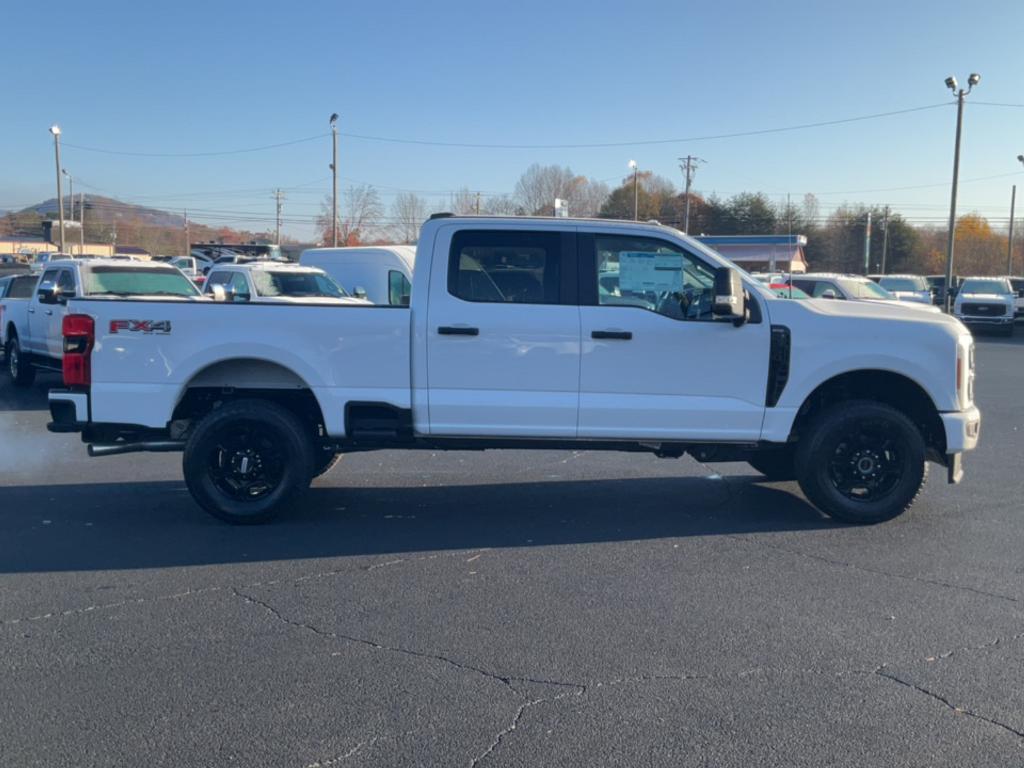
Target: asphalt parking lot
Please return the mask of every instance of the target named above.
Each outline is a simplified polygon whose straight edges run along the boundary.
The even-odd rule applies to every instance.
[[[0,380],[0,766],[548,766],[855,766],[1018,765],[1024,762],[1024,449],[1024,339],[978,338],[978,399],[984,415],[981,447],[967,458],[964,484],[952,488],[937,466],[915,510],[890,523],[868,528],[842,527],[818,515],[789,483],[767,484],[745,464],[711,465],[639,455],[550,452],[382,453],[348,456],[314,487],[291,518],[262,528],[233,528],[214,521],[192,503],[181,477],[179,456],[142,454],[89,460],[77,437],[46,434],[46,376],[28,393]]]

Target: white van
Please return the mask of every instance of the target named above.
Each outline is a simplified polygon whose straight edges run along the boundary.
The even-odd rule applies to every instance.
[[[357,297],[369,299],[373,304],[380,305],[407,306],[409,302],[416,251],[415,246],[398,245],[386,246],[307,249],[301,253],[299,263],[304,266],[318,267],[326,272],[350,294]]]

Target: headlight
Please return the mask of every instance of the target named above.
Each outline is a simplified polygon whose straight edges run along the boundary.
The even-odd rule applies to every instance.
[[[968,408],[972,405],[974,397],[975,362],[975,353],[973,337],[968,336],[960,338],[957,348],[956,373],[956,387],[959,403],[962,409]]]

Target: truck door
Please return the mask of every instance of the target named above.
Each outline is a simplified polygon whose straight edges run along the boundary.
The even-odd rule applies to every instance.
[[[47,286],[56,286],[59,276],[59,269],[46,269],[40,279],[27,308],[28,339],[21,339],[22,348],[34,354],[48,355],[47,334],[49,326],[49,321],[53,314],[53,306],[40,303],[38,296],[40,290]]]
[[[770,330],[767,319],[737,327],[711,319],[715,267],[670,241],[651,237],[579,232],[582,332],[579,437],[749,441],[759,439],[764,414],[769,358]]]
[[[67,300],[77,295],[75,276],[73,270],[69,268],[64,268],[59,271],[57,283],[58,288],[61,292],[61,300],[55,305],[45,306],[46,317],[45,354],[54,359],[63,359],[63,319],[67,312]]]
[[[580,319],[576,293],[575,233],[517,228],[496,229],[451,227],[439,229],[433,248],[426,330],[426,366],[429,431],[435,435],[572,437],[576,436],[580,353]]]

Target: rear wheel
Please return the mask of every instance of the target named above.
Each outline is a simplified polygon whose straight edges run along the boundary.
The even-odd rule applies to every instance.
[[[7,368],[12,380],[15,385],[22,387],[30,386],[35,378],[35,368],[22,352],[18,338],[13,336],[8,342],[6,350]]]
[[[240,400],[216,409],[201,420],[188,439],[183,456],[183,467],[186,483],[195,501],[213,516],[230,523],[247,524],[263,522],[272,518],[298,493],[308,487],[313,471],[312,441],[302,422],[286,409],[272,403],[258,400]]]
[[[858,524],[877,523],[894,518],[910,508],[923,485],[927,472],[924,441],[917,427],[904,415],[890,406],[870,401],[850,401],[836,404],[815,419],[798,444],[796,455],[797,474],[801,488],[809,500],[822,511],[840,521]]]
[[[751,454],[747,460],[750,465],[768,479],[774,481],[791,481],[796,479],[795,460],[795,445],[787,445],[783,447],[761,450]]]

